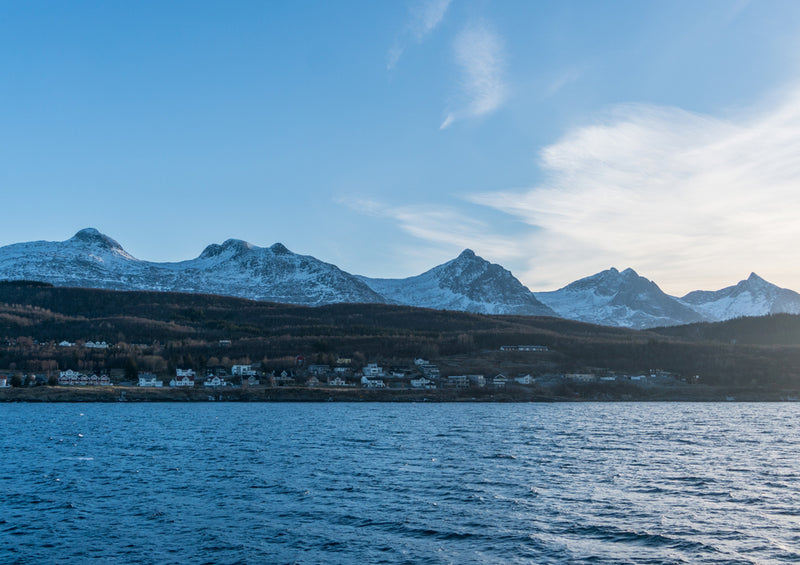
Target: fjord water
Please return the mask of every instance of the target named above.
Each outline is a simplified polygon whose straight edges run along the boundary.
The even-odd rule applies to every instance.
[[[800,404],[605,403],[557,404],[119,404],[8,404],[0,406],[0,562],[9,563],[536,563],[800,563]]]

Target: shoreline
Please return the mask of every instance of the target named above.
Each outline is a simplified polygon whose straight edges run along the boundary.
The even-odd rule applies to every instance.
[[[33,403],[68,402],[84,403],[91,402],[408,402],[459,403],[482,402],[517,402],[521,403],[540,402],[645,402],[649,401],[670,402],[795,402],[800,396],[796,391],[773,391],[696,386],[677,389],[671,387],[643,388],[636,394],[615,395],[606,393],[571,397],[544,394],[540,391],[513,388],[504,390],[478,389],[441,389],[425,390],[403,389],[357,389],[292,387],[224,388],[212,389],[196,388],[192,389],[107,386],[68,387],[64,386],[38,386],[0,389],[0,402],[29,402]]]

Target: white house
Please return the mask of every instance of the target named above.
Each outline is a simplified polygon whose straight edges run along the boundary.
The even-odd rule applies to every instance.
[[[376,377],[383,376],[384,374],[383,368],[379,366],[375,363],[370,363],[362,369],[362,372],[365,377]]]
[[[436,387],[434,383],[430,380],[424,377],[421,377],[417,379],[412,379],[410,382],[412,388],[423,389],[435,389]]]
[[[498,373],[492,380],[492,384],[494,388],[505,388],[508,380],[504,375]]]
[[[75,345],[75,343],[64,340],[65,341],[61,341],[58,345],[61,347],[71,347]]]
[[[89,348],[103,349],[107,349],[109,346],[105,341],[97,342],[89,341],[84,344],[84,347]]]
[[[218,376],[212,376],[214,377],[209,377],[205,379],[204,386],[207,387],[217,387],[226,385],[226,381]]]
[[[163,387],[163,381],[158,380],[156,375],[151,373],[138,373],[138,387],[154,387],[158,388]]]
[[[183,369],[177,368],[176,371],[176,377],[190,377],[193,381],[196,375],[195,371],[191,369]]]
[[[329,380],[328,383],[329,386],[347,386],[347,384],[345,380],[338,376],[334,378]]]
[[[247,364],[249,365],[233,365],[231,369],[231,375],[236,376],[248,377],[257,375],[257,371],[252,367],[254,366]]]
[[[8,378],[5,376],[0,376],[0,388],[7,388],[11,385],[8,384]]]
[[[545,352],[549,351],[547,346],[533,345],[504,345],[500,347],[500,351],[526,351]]]
[[[361,382],[362,388],[385,388],[386,386],[383,380],[377,379],[370,379],[366,376],[362,376]]]
[[[526,385],[531,385],[535,382],[532,376],[528,374],[525,375],[521,376],[515,378],[514,381],[519,384]]]
[[[468,388],[470,383],[469,379],[467,375],[452,375],[447,377],[447,385],[454,388]]]

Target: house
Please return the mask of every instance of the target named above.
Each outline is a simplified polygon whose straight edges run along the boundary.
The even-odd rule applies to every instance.
[[[342,376],[351,375],[353,370],[349,367],[334,367],[333,372],[338,375]]]
[[[366,367],[362,368],[362,374],[366,377],[375,377],[384,376],[384,372],[383,368],[377,365],[377,363],[368,363]]]
[[[352,359],[350,358],[337,358],[335,363],[337,364],[335,365],[348,365],[352,364]]]
[[[186,387],[190,388],[195,386],[195,371],[191,369],[182,369],[178,368],[176,371],[176,378],[171,380],[169,386],[172,387]]]
[[[574,381],[581,382],[593,382],[596,380],[596,376],[594,374],[582,373],[570,373],[565,375],[567,379]]]
[[[159,388],[163,387],[163,381],[158,380],[156,375],[151,373],[143,373],[138,373],[138,387],[154,387]]]
[[[348,386],[345,380],[338,376],[334,377],[336,378],[330,379],[329,378],[328,385],[331,386]]]
[[[410,382],[412,388],[423,389],[435,389],[436,385],[430,380],[424,377],[421,377],[417,379],[412,379]]]
[[[71,347],[75,345],[75,343],[64,340],[59,343],[59,347]]]
[[[366,376],[362,376],[361,382],[362,388],[386,388],[384,381],[379,379],[370,379]]]
[[[219,346],[222,347],[230,347],[231,345],[231,340],[229,339],[220,339],[218,342]]]
[[[204,385],[206,387],[213,387],[226,386],[226,381],[218,376],[210,377],[205,378]]]
[[[233,365],[231,369],[231,374],[234,376],[248,377],[257,375],[257,371],[252,367],[254,366],[249,364],[247,365]]]
[[[109,345],[104,341],[100,342],[87,341],[86,343],[85,341],[84,347],[88,348],[103,349],[108,349]]]
[[[66,371],[60,371],[58,379],[58,384],[64,386],[70,386],[82,384],[88,384],[88,378],[80,373],[70,369]],[[81,383],[81,377],[85,378],[87,382]]]
[[[519,384],[526,385],[531,385],[534,383],[534,379],[531,375],[527,374],[525,375],[514,378],[514,381]]]
[[[434,365],[430,364],[423,364],[418,366],[420,370],[427,378],[435,379],[440,377],[440,372],[438,368]]]
[[[308,371],[313,375],[324,375],[329,374],[331,370],[329,365],[323,364],[312,364],[308,366]]]
[[[288,373],[284,369],[279,375],[274,377],[274,381],[276,386],[286,386],[295,384],[294,377]]]
[[[7,388],[11,385],[8,384],[8,378],[4,376],[0,376],[0,388]]]
[[[260,380],[258,379],[254,376],[249,376],[246,380],[248,386],[256,386],[260,384]]]
[[[461,389],[468,388],[470,383],[468,375],[453,375],[447,377],[447,383],[448,387]]]
[[[495,388],[505,388],[509,380],[502,374],[497,374],[492,380],[492,386]]]
[[[315,376],[311,376],[306,382],[306,386],[311,387],[316,387],[320,385],[320,383],[319,379]]]

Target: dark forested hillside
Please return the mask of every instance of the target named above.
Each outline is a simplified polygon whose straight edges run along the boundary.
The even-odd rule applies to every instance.
[[[522,316],[494,316],[376,304],[339,304],[313,308],[207,295],[148,292],[126,292],[71,288],[56,288],[34,283],[0,283],[0,336],[5,337],[6,348],[0,353],[0,368],[46,365],[49,360],[63,368],[88,356],[96,366],[121,367],[131,356],[140,362],[143,355],[155,369],[179,362],[224,356],[258,361],[303,355],[323,363],[341,355],[363,362],[377,359],[406,361],[418,357],[458,359],[458,368],[491,370],[494,365],[516,359],[521,370],[536,373],[590,370],[640,372],[658,369],[686,376],[699,375],[704,382],[744,385],[795,386],[800,380],[800,316],[781,315],[645,331],[638,331],[592,325],[555,318]],[[62,351],[52,345],[61,341],[102,340],[116,345],[108,351],[84,353]],[[498,353],[501,345],[538,344],[549,347],[548,353]],[[156,343],[152,351],[136,353],[125,345]],[[220,350],[220,340],[226,340],[225,351]]]

